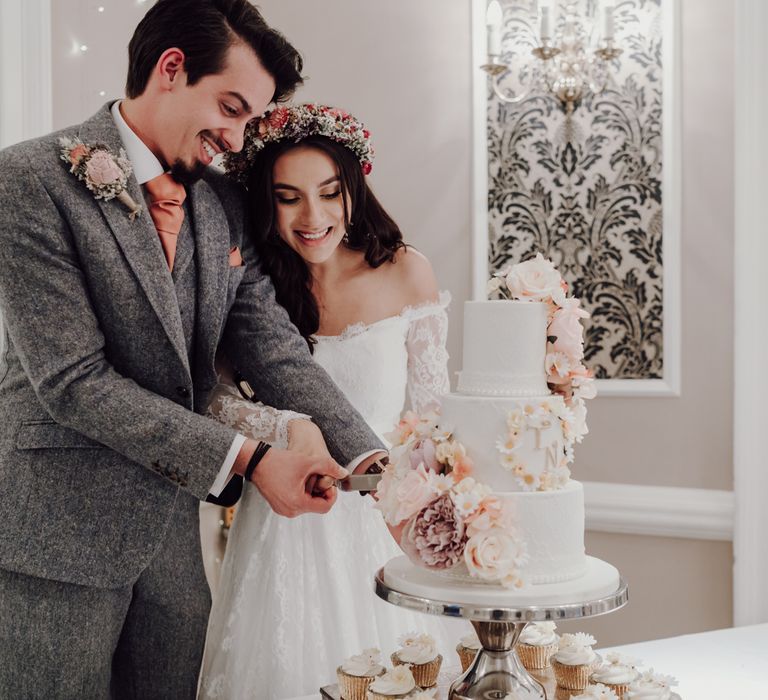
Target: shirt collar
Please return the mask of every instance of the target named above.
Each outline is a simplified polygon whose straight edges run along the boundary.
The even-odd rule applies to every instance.
[[[127,123],[121,114],[119,106],[123,100],[117,100],[111,107],[111,114],[115,123],[127,156],[133,167],[134,174],[139,184],[143,185],[148,181],[164,173],[164,169],[158,159]]]

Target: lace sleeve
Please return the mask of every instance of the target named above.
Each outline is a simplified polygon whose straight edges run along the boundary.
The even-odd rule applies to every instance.
[[[441,292],[439,301],[406,310],[403,314],[410,320],[406,343],[408,354],[408,380],[407,385],[410,408],[420,414],[437,407],[439,397],[451,391],[447,367],[448,355],[446,347],[448,324],[446,309],[450,301],[450,293]]]
[[[207,411],[207,415],[230,427],[234,428],[247,437],[269,443],[275,447],[286,449],[288,444],[288,423],[294,419],[310,419],[307,415],[287,410],[279,410],[257,402],[248,401],[242,397],[236,387],[225,383],[219,383],[213,390]]]

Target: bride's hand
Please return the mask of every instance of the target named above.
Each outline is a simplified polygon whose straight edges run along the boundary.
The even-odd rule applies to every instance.
[[[331,456],[328,450],[322,434],[318,426],[309,420],[303,419],[294,419],[289,422],[288,427],[288,449],[302,454],[331,459]]]

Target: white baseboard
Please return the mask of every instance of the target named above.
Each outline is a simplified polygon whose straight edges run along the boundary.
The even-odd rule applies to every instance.
[[[585,482],[586,529],[590,531],[709,540],[728,541],[733,540],[735,504],[734,492],[729,491],[673,487],[649,486],[595,482]]]

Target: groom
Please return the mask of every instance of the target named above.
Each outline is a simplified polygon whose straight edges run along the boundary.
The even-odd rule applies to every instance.
[[[127,100],[109,104],[81,125],[0,152],[0,306],[5,344],[0,370],[0,698],[194,698],[210,601],[201,561],[197,514],[200,499],[219,494],[231,475],[255,468],[252,481],[277,513],[326,512],[334,503],[335,489],[313,499],[306,486],[324,475],[340,479],[347,473],[333,461],[272,449],[258,461],[257,443],[202,415],[215,382],[214,355],[220,342],[263,402],[313,416],[335,459],[363,470],[381,444],[309,354],[260,270],[252,246],[241,191],[208,167],[215,153],[242,149],[245,124],[272,103],[289,96],[300,82],[301,59],[291,45],[267,25],[248,0],[159,0],[138,26],[130,44]],[[134,170],[127,181],[127,197],[101,199],[117,175],[119,149],[124,148]],[[86,150],[99,146],[110,151],[73,173]],[[143,208],[136,218],[128,218],[135,204]],[[74,150],[63,151],[62,136]]]

